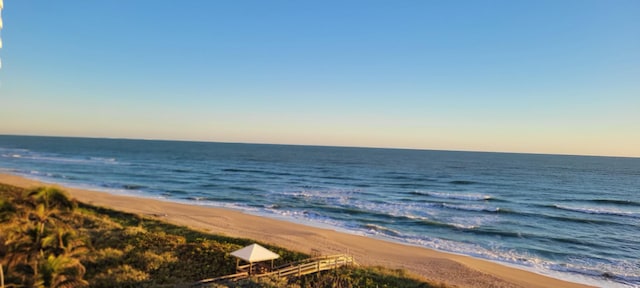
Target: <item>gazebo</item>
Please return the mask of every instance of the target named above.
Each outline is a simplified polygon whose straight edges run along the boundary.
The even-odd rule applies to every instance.
[[[271,269],[273,269],[273,260],[279,258],[279,255],[257,244],[252,244],[250,245],[230,253],[233,256],[237,258],[236,265],[236,272],[248,272],[251,276],[253,268],[253,264],[257,262],[262,262],[266,261],[271,260]],[[241,260],[250,263],[247,265],[239,266]],[[244,270],[248,267],[248,271]]]

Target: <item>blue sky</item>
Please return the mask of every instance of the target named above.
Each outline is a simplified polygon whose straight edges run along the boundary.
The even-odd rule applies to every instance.
[[[0,98],[3,104],[0,116],[0,134],[54,135],[329,145],[603,155],[640,156],[640,16],[640,1],[194,1],[83,1],[6,0],[3,15],[4,20]]]

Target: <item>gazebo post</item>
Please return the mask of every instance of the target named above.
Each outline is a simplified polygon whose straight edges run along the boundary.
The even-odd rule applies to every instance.
[[[253,274],[252,273],[252,263],[254,262],[250,262],[249,271],[249,275]]]
[[[238,258],[236,258],[236,273],[240,272],[239,271],[239,263],[240,259]]]

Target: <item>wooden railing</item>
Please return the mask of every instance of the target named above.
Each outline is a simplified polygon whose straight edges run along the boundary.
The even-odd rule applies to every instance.
[[[314,262],[325,260],[338,259],[344,257],[351,258],[352,261],[354,259],[353,258],[344,254],[335,254],[337,255],[332,255],[320,256],[311,258],[307,258],[299,261],[293,262],[291,262],[275,267],[274,270],[278,270],[293,266],[295,266],[309,263]]]
[[[270,273],[265,273],[264,276],[276,275],[279,277],[286,277],[292,275],[296,276],[300,276],[315,273],[321,271],[333,269],[343,266],[347,265],[351,265],[355,264],[353,257],[344,255],[332,255],[334,256],[320,257],[313,260],[309,259],[310,262],[281,268],[277,270]],[[263,275],[255,275],[261,277]]]
[[[311,258],[300,261],[289,263],[275,268],[272,272],[250,275],[246,272],[238,273],[214,278],[206,279],[196,282],[191,286],[198,286],[210,283],[225,281],[236,281],[250,277],[260,278],[263,277],[285,277],[300,276],[319,272],[321,271],[334,269],[343,266],[356,264],[352,256],[342,255],[335,255]]]

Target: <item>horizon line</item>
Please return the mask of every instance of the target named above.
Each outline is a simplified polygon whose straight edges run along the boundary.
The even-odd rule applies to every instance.
[[[155,141],[178,142],[207,143],[232,144],[255,145],[275,145],[286,146],[315,147],[338,148],[380,149],[395,150],[428,151],[451,152],[482,153],[511,154],[536,155],[559,156],[582,157],[595,157],[618,158],[640,159],[640,156],[607,155],[585,154],[552,153],[532,152],[500,151],[472,150],[440,149],[426,148],[398,147],[365,146],[347,145],[306,144],[284,143],[250,142],[222,141],[193,139],[177,139],[155,138],[136,138],[120,137],[76,136],[54,135],[15,134],[0,134],[0,136],[27,137],[71,138],[82,139],[126,140],[131,141]]]

